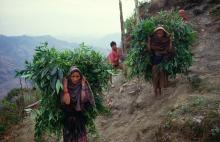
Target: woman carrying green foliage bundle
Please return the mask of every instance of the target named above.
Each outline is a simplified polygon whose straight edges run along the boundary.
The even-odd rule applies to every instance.
[[[163,86],[167,84],[167,80],[168,74],[171,78],[175,78],[179,74],[187,73],[189,68],[193,64],[192,55],[190,47],[194,43],[196,36],[195,32],[192,25],[183,21],[182,17],[180,17],[177,11],[161,11],[155,15],[146,19],[135,26],[132,31],[132,40],[130,41],[131,49],[129,50],[125,64],[126,63],[128,70],[129,76],[132,77],[144,78],[147,81],[153,80],[155,95],[159,95]],[[162,37],[159,41],[157,36],[156,31],[161,32]],[[163,25],[163,29],[159,30],[155,30],[158,25]],[[157,72],[152,75],[152,67],[153,65],[153,72],[157,70],[162,71],[161,73]],[[161,80],[165,80],[165,84],[159,81]],[[146,48],[151,49],[146,51]],[[172,40],[172,47],[171,44],[171,38]],[[162,77],[165,72],[164,78]],[[154,49],[158,47],[160,49]]]
[[[85,110],[89,107],[93,107],[95,106],[94,97],[90,88],[89,84],[85,79],[80,71],[76,66],[72,66],[69,72],[69,74],[67,78],[65,78],[63,83],[64,89],[61,99],[64,104],[63,106],[64,118],[64,125],[63,134],[64,142],[87,142],[85,117],[83,114],[84,110]]]
[[[156,28],[153,33],[148,39],[148,48],[149,50],[152,54],[152,60],[151,58],[152,66],[152,77],[154,90],[155,96],[161,95],[161,88],[165,87],[167,86],[168,78],[167,74],[163,69],[159,69],[158,66],[159,64],[163,62],[168,61],[171,56],[170,52],[172,47],[172,42],[170,36],[170,34],[161,26],[160,26]]]
[[[31,62],[26,62],[26,66],[24,70],[17,72],[17,76],[20,76],[32,80],[34,86],[39,90],[40,102],[39,107],[35,112],[35,141],[40,142],[44,141],[44,136],[52,136],[57,138],[57,142],[61,137],[63,129],[65,142],[68,141],[86,141],[86,133],[92,137],[96,137],[98,133],[95,126],[95,120],[97,116],[108,112],[108,109],[104,106],[103,99],[103,90],[108,86],[109,78],[109,70],[111,70],[111,66],[106,61],[102,55],[84,44],[81,44],[80,47],[73,50],[58,51],[54,48],[49,48],[47,42],[36,48],[35,53]],[[76,65],[78,67],[71,67],[72,65]]]

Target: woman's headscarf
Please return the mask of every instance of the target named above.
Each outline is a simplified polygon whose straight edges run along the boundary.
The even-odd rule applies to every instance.
[[[82,79],[82,74],[80,70],[74,65],[72,66],[71,67],[69,71],[68,75],[69,77],[72,73],[76,72],[80,72],[79,73]]]
[[[75,108],[78,111],[82,111],[80,110],[84,109],[85,105],[89,104],[95,106],[94,96],[93,95],[92,91],[88,82],[83,76],[81,72],[76,66],[72,66],[69,71],[67,81],[68,79],[67,89],[68,87],[68,92],[69,92],[72,103],[76,105]],[[77,72],[79,73],[81,78],[77,84],[73,84],[70,77],[71,77],[71,74],[75,72]]]
[[[153,33],[155,33],[159,30],[163,30],[165,34],[167,34],[168,37],[170,34],[163,26],[157,26],[159,27],[155,28]]]

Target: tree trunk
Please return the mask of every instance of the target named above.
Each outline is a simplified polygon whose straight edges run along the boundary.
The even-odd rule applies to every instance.
[[[16,103],[17,103],[19,116],[21,120],[22,121],[23,121],[24,115],[24,110],[25,106],[24,97],[23,89],[22,80],[23,79],[19,78],[20,84],[20,88],[21,92],[20,93],[22,94],[19,94],[18,99]]]
[[[140,21],[140,17],[138,4],[138,0],[134,0],[135,4],[135,11],[136,23],[138,24]]]
[[[126,50],[124,45],[125,41],[125,35],[124,22],[123,15],[122,4],[121,0],[119,0],[119,4],[120,16],[121,30],[121,40],[122,54],[126,53]]]

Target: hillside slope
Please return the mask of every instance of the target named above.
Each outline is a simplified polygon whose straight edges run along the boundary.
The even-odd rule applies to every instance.
[[[205,2],[195,6],[191,9],[187,10],[187,14],[190,20],[193,24],[198,34],[198,40],[192,48],[192,51],[194,55],[194,63],[190,70],[188,76],[178,76],[176,80],[171,80],[169,87],[163,91],[163,95],[158,98],[154,98],[152,90],[152,85],[136,79],[128,82],[124,79],[120,77],[114,82],[116,87],[109,91],[106,95],[106,101],[110,103],[112,114],[109,116],[105,116],[101,117],[96,121],[100,132],[100,142],[155,142],[153,141],[175,142],[184,141],[182,142],[201,141],[217,141],[215,140],[211,140],[204,136],[206,128],[200,134],[193,130],[194,125],[188,126],[188,120],[200,128],[202,124],[211,112],[215,113],[219,113],[220,91],[220,54],[220,17],[211,14],[214,9],[218,9],[219,5],[210,5]],[[171,119],[169,114],[174,115],[171,113],[175,113],[175,117]],[[209,121],[217,121],[217,118],[214,118]],[[187,111],[179,114],[175,112]],[[201,14],[196,12],[200,10]],[[170,125],[166,123],[170,121]],[[171,127],[168,129],[164,127]],[[220,135],[218,132],[216,136]],[[213,107],[212,104],[216,104]],[[200,112],[202,109],[203,113]],[[199,80],[197,85],[197,80]]]
[[[215,140],[209,140],[202,134],[204,133],[208,135],[210,132],[200,132],[200,127],[210,113],[220,115],[220,54],[220,17],[209,14],[212,10],[219,6],[209,7],[208,10],[203,10],[204,13],[195,16],[195,9],[205,9],[206,3],[195,7],[187,11],[191,22],[193,23],[198,33],[198,40],[192,48],[194,55],[194,63],[190,70],[188,76],[180,75],[174,80],[170,80],[169,88],[163,90],[163,96],[155,98],[152,91],[152,85],[140,79],[127,80],[120,74],[114,77],[113,81],[115,88],[110,88],[105,94],[105,98],[106,104],[111,108],[111,114],[99,117],[96,122],[100,137],[91,141],[98,142],[199,142],[204,141],[211,142],[215,142]],[[19,128],[13,130],[20,135],[16,137],[21,141],[26,140],[29,136],[23,131],[28,128],[23,129]],[[220,135],[218,127],[219,124],[220,117],[215,117],[219,119],[211,119],[211,122],[219,122],[215,123],[217,136]],[[8,141],[15,137],[9,136]],[[29,123],[21,125],[29,125]],[[33,127],[30,131],[33,132]],[[188,120],[190,120],[188,125]]]

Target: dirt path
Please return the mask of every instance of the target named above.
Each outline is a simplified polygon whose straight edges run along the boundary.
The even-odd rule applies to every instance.
[[[103,116],[98,118],[97,123],[98,129],[100,133],[100,137],[99,142],[152,142],[156,141],[155,133],[158,129],[171,108],[173,108],[181,104],[189,98],[196,97],[204,97],[210,100],[220,100],[220,89],[217,93],[194,91],[192,90],[186,77],[179,76],[175,81],[171,81],[170,86],[165,90],[163,90],[163,96],[156,98],[152,95],[152,86],[148,83],[143,82],[145,81],[138,81],[137,79],[129,81],[123,84],[123,80],[120,75],[116,81],[117,86],[123,86],[123,89],[119,87],[114,88],[106,94],[106,100],[112,100],[111,111],[112,112],[110,116]],[[219,76],[214,79],[210,79],[216,83],[220,78]]]
[[[143,82],[145,81],[139,81],[135,79],[124,84],[123,78],[120,76],[116,79],[115,83],[118,86],[122,86],[121,88],[119,87],[114,88],[106,94],[106,100],[112,100],[111,110],[112,112],[111,116],[106,116],[100,117],[97,121],[97,123],[101,137],[99,142],[143,142],[152,141],[154,138],[154,134],[167,112],[170,108],[176,102],[177,98],[183,95],[187,94],[187,87],[184,83],[179,81],[177,85],[176,82],[173,82],[168,89],[164,90],[163,96],[156,98],[153,95],[152,90],[152,86],[148,83]]]

